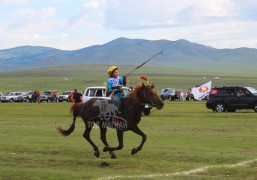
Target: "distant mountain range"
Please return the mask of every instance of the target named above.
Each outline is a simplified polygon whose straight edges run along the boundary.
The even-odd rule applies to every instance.
[[[87,63],[107,64],[138,65],[145,61],[158,52],[163,51],[163,53],[152,60],[148,65],[180,67],[193,67],[208,68],[212,67],[216,68],[220,67],[235,68],[250,68],[257,67],[257,49],[248,48],[226,49],[217,49],[207,46],[190,42],[186,40],[168,41],[170,40],[157,40],[153,41],[141,39],[135,39],[119,38],[105,44],[92,46],[77,50],[69,51],[56,49],[47,47],[33,46],[23,46],[4,50],[0,50],[0,71],[44,67],[59,66],[68,64]]]

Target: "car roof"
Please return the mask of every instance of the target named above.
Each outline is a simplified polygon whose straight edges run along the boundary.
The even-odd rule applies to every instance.
[[[216,86],[211,89],[215,89],[228,88],[247,88],[243,86]]]
[[[88,87],[85,89],[106,89],[106,87],[104,86],[97,86],[93,87]],[[130,89],[127,87],[122,87],[122,88],[126,89]]]
[[[97,86],[93,87],[88,87],[85,89],[106,89],[106,87],[104,86]]]

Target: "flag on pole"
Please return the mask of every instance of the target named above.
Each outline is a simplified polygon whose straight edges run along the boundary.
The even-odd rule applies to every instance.
[[[199,87],[192,88],[192,94],[194,95],[194,99],[198,100],[202,100],[203,99],[210,94],[212,81],[210,81],[204,84]]]

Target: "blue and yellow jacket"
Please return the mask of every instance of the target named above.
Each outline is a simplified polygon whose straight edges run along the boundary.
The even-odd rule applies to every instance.
[[[111,77],[110,76],[107,80],[107,96],[110,96],[114,91],[114,95],[115,99],[119,101],[121,97],[122,98],[125,98],[125,96],[123,92],[121,91],[121,87],[126,85],[126,79],[122,79],[124,78],[119,76],[117,78]],[[113,103],[116,105],[117,105],[117,102],[112,98]]]

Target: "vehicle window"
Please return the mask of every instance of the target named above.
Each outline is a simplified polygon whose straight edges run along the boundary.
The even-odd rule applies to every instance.
[[[250,95],[251,94],[250,91],[246,90],[245,91],[245,95]]]
[[[226,92],[227,95],[230,96],[234,96],[235,94],[235,89],[227,89]]]
[[[94,97],[95,95],[96,90],[95,89],[91,89],[90,91],[89,89],[89,95],[90,97]]]
[[[211,95],[216,95],[221,96],[222,95],[226,95],[226,90],[224,89],[212,89],[211,91]]]
[[[257,90],[254,88],[250,87],[246,87],[247,91],[248,90],[253,94],[257,94]]]
[[[103,95],[102,94],[102,90],[96,90],[96,92],[95,96],[98,97],[102,97]]]
[[[89,91],[91,90],[87,90],[85,94],[85,96],[88,96],[89,95]]]
[[[226,95],[226,90],[224,89],[218,89],[218,91],[217,95]]]
[[[241,88],[237,90],[237,96],[244,96],[245,94],[245,89]]]

